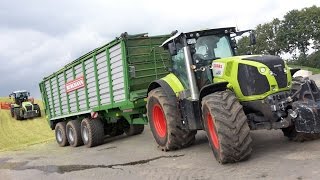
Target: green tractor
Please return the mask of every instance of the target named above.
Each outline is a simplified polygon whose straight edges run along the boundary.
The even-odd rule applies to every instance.
[[[11,116],[18,120],[28,119],[36,117],[41,117],[41,113],[39,105],[29,101],[29,99],[30,93],[24,90],[19,90],[21,91],[16,91],[12,92],[9,96],[9,98],[13,98],[14,102],[15,103],[11,104],[11,110],[10,108],[11,114]]]
[[[295,141],[303,141],[318,138],[320,131],[320,92],[314,81],[302,77],[292,78],[297,69],[290,69],[280,57],[268,55],[252,55],[236,56],[236,46],[235,37],[241,35],[246,32],[250,33],[251,45],[255,44],[255,36],[251,30],[238,32],[232,27],[181,33],[175,32],[172,37],[165,41],[162,46],[169,51],[172,61],[171,73],[164,77],[151,83],[148,88],[147,113],[153,135],[160,148],[164,151],[174,150],[189,146],[194,142],[197,130],[205,130],[209,141],[210,146],[217,161],[221,163],[231,163],[247,159],[252,151],[250,130],[267,129],[281,129],[286,137]]]

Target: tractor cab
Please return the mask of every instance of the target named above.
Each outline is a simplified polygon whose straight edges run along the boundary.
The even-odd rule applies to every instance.
[[[15,91],[9,95],[10,99],[12,97],[14,99],[14,103],[20,106],[22,103],[23,102],[27,102],[29,98],[30,94],[31,93],[24,90],[20,91]]]
[[[251,45],[255,44],[255,37],[252,30],[240,31],[236,32],[235,27],[227,27],[229,28],[210,29],[208,30],[196,31],[185,33],[178,33],[175,31],[173,36],[167,40],[161,45],[165,48],[168,49],[172,59],[172,65],[173,63],[172,71],[186,88],[190,88],[191,96],[193,100],[199,99],[199,90],[203,87],[212,83],[213,83],[212,64],[214,60],[231,57],[236,55],[236,46],[235,37],[247,32],[250,32],[250,37]]]

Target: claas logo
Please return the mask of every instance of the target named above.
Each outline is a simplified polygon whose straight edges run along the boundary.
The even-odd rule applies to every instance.
[[[220,69],[224,66],[221,64],[213,64],[213,68],[220,68]]]

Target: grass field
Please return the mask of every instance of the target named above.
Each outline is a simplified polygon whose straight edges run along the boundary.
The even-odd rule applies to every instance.
[[[314,74],[320,74],[320,69],[310,67],[295,65],[289,65],[289,67],[294,68],[299,68],[303,70],[306,70],[310,71]]]
[[[54,131],[51,130],[45,118],[44,111],[41,118],[37,118],[19,121],[12,118],[9,110],[4,110],[0,109],[0,151],[13,150],[19,149],[30,145],[45,142],[50,141],[54,139]],[[0,98],[0,102],[6,102],[11,101],[7,98]],[[43,108],[42,102],[36,101],[40,106],[42,110]]]

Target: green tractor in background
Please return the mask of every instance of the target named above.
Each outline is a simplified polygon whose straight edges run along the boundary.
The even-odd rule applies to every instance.
[[[18,120],[30,119],[36,117],[41,117],[41,112],[40,108],[38,104],[34,104],[33,102],[29,100],[30,93],[24,90],[19,90],[21,91],[16,91],[12,92],[9,96],[9,98],[13,98],[14,102],[11,106],[10,110],[11,112],[11,116]]]
[[[188,146],[194,142],[197,130],[205,130],[209,141],[210,146],[217,161],[224,163],[236,162],[247,159],[252,152],[250,130],[267,129],[281,129],[286,137],[295,141],[304,141],[319,138],[320,128],[320,92],[314,81],[304,78],[292,78],[292,75],[298,70],[289,68],[285,62],[278,56],[264,55],[252,55],[236,56],[236,48],[235,37],[241,35],[246,32],[250,32],[251,45],[255,44],[255,35],[250,31],[238,31],[233,27],[181,33],[175,32],[172,37],[165,41],[162,46],[169,51],[172,61],[171,73],[164,77],[151,83],[148,89],[147,114],[153,135],[160,148],[164,151],[179,149]]]

